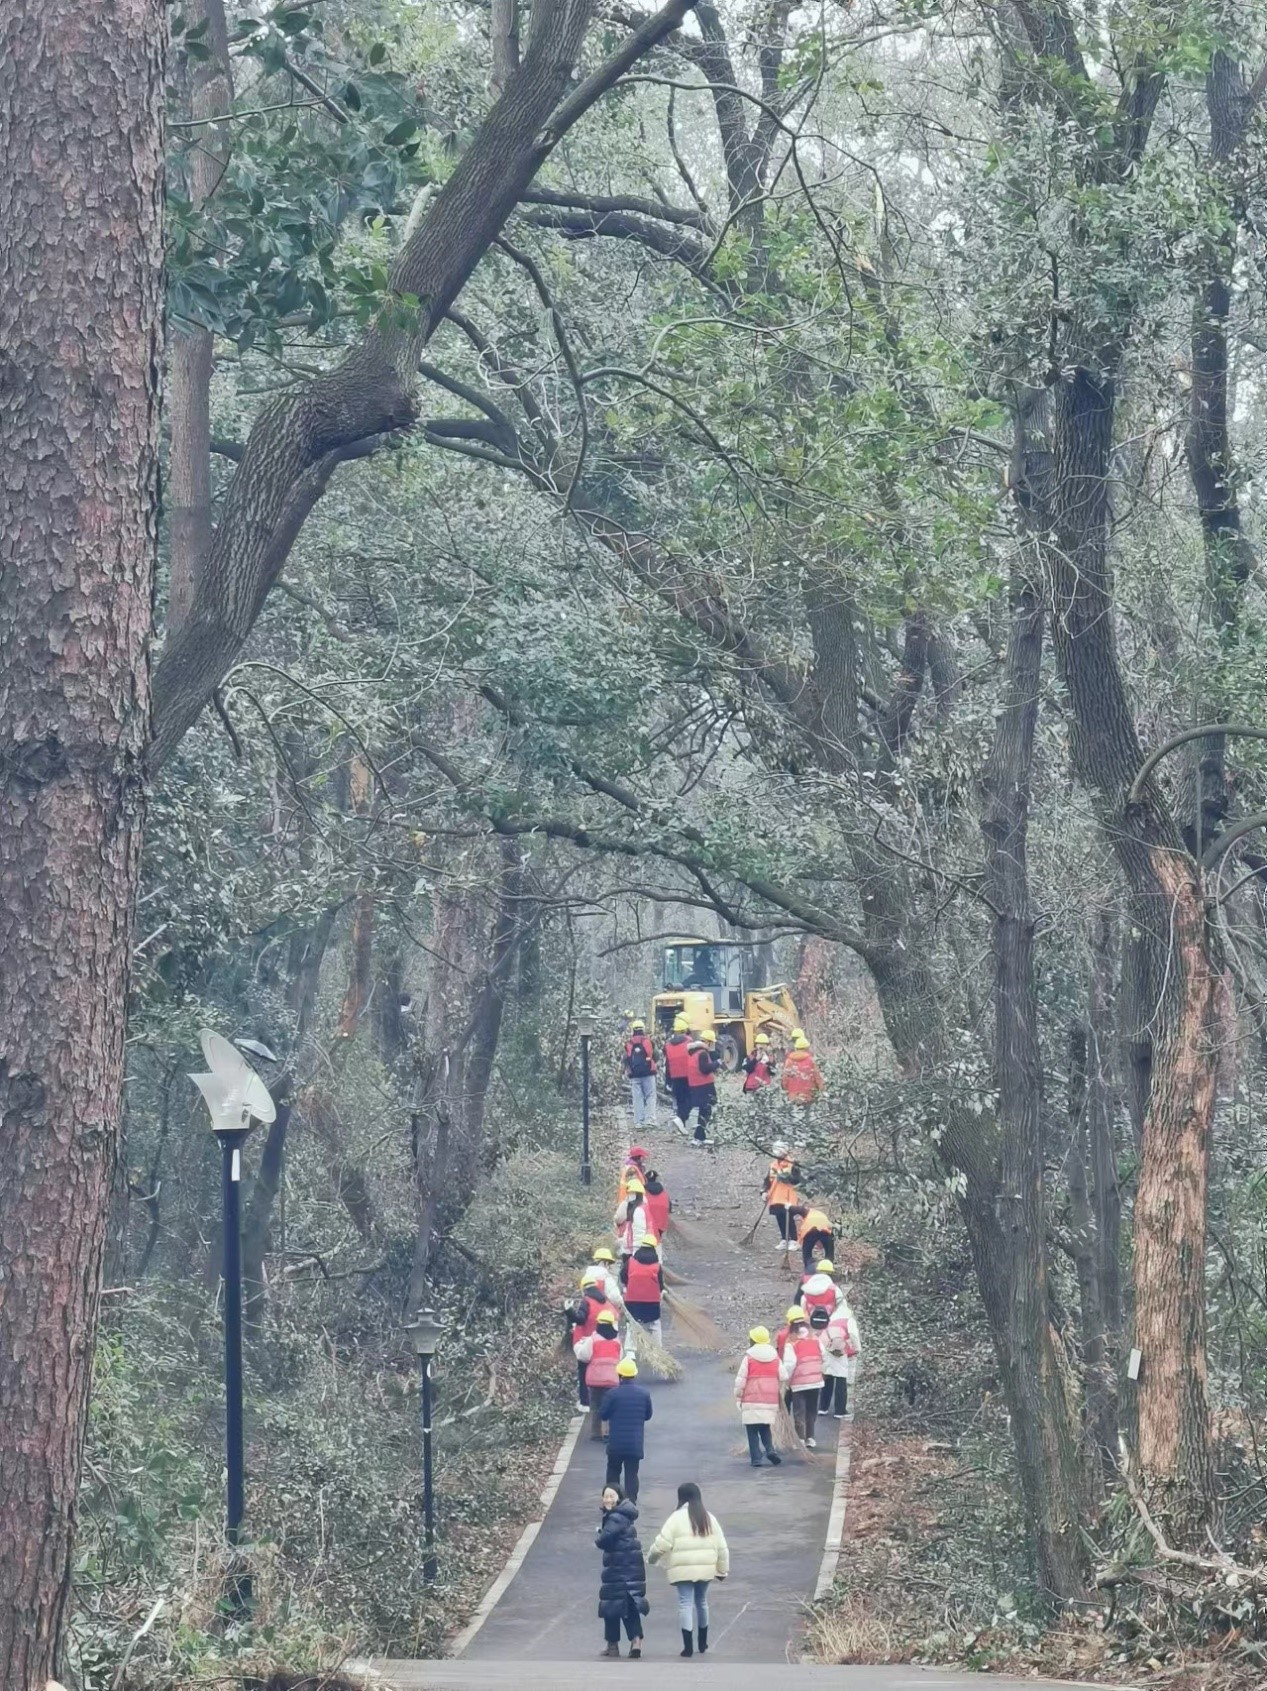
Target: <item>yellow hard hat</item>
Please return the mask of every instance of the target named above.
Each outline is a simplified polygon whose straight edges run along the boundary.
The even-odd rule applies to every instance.
[[[582,1289],[598,1284],[602,1277],[596,1270],[590,1269],[585,1272],[581,1278],[579,1284]]]
[[[803,1028],[797,1026],[792,1028],[791,1033],[791,1037],[793,1041],[806,1037]]]
[[[796,1050],[806,1050],[810,1049],[810,1041],[802,1034],[794,1037],[793,1042],[793,1048]]]
[[[612,1325],[613,1326],[617,1325],[617,1318],[615,1313],[610,1309],[605,1309],[600,1311],[596,1319],[596,1324]]]
[[[807,1317],[805,1311],[799,1306],[790,1306],[785,1313],[785,1319],[789,1324],[806,1321]]]
[[[769,1344],[771,1335],[766,1327],[758,1325],[749,1330],[749,1339],[752,1344]]]
[[[834,1274],[834,1265],[832,1261],[827,1259],[821,1259],[817,1265],[817,1270],[829,1276]]]
[[[755,1035],[755,1044],[760,1045],[768,1045],[770,1042],[769,1036],[762,1032]]]
[[[617,1373],[620,1378],[631,1379],[637,1376],[638,1371],[636,1361],[631,1357],[625,1357],[617,1364]]]
[[[658,1240],[655,1234],[648,1232],[642,1236],[640,1243],[642,1247],[651,1247],[653,1248],[658,1246]]]
[[[626,1188],[627,1194],[636,1195],[645,1195],[645,1187],[640,1181],[631,1179],[627,1183]]]
[[[594,1262],[613,1263],[615,1259],[612,1251],[606,1247],[599,1247],[592,1253]]]
[[[709,1028],[702,1031],[700,1036],[705,1042],[712,1043],[716,1041],[716,1033],[714,1029]]]
[[[635,1019],[632,1023],[632,1031],[645,1031],[645,1021],[641,1019]]]
[[[685,1032],[689,1031],[689,1024],[687,1018],[680,1014],[675,1017],[673,1024],[673,1032]]]

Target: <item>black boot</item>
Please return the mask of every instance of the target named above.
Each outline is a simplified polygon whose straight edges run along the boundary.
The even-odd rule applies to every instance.
[[[694,1653],[693,1640],[693,1632],[689,1629],[682,1629],[682,1635],[684,1647],[680,1653],[682,1657],[692,1657]]]
[[[703,1625],[698,1626],[698,1640],[699,1654],[702,1655],[707,1652],[708,1644],[708,1627]]]

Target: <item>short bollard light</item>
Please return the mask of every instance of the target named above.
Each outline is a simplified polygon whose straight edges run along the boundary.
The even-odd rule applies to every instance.
[[[423,1578],[426,1584],[434,1583],[437,1575],[435,1548],[432,1427],[431,1364],[445,1329],[432,1309],[420,1310],[407,1330],[420,1366],[422,1400],[423,1478],[424,1558]]]
[[[241,1549],[244,1539],[245,1487],[242,1354],[241,1155],[247,1134],[255,1123],[272,1123],[276,1107],[264,1083],[233,1044],[212,1030],[202,1030],[199,1038],[209,1072],[192,1075],[211,1115],[211,1128],[221,1146],[222,1174],[226,1440],[226,1540],[228,1555],[227,1601],[236,1615],[248,1613],[252,1601],[251,1572]]]

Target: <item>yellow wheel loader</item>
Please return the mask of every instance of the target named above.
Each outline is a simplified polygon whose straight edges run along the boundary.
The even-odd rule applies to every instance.
[[[716,1050],[724,1068],[732,1073],[753,1049],[758,1031],[786,1042],[799,1017],[788,986],[764,981],[755,949],[744,943],[684,937],[669,939],[662,952],[661,987],[652,1000],[651,1028],[661,1048],[678,1015],[684,1015],[693,1033],[713,1028],[717,1036]]]

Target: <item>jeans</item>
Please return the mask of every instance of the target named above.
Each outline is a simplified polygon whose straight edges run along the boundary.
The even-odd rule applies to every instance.
[[[623,1615],[604,1617],[604,1637],[607,1644],[618,1644],[621,1636],[621,1624],[623,1619],[625,1631],[631,1643],[643,1637],[642,1617],[633,1599],[629,1598]]]
[[[589,1388],[590,1400],[590,1437],[595,1440],[601,1440],[603,1436],[602,1418],[601,1413],[603,1403],[611,1388],[602,1386],[594,1386]]]
[[[834,1237],[831,1232],[819,1229],[812,1229],[802,1236],[801,1242],[804,1270],[807,1275],[813,1271],[813,1251],[816,1246],[821,1246],[824,1256],[830,1261],[834,1251]]]
[[[819,1407],[819,1414],[826,1414],[833,1411],[837,1415],[844,1415],[847,1407],[848,1381],[844,1375],[840,1376],[826,1376],[822,1390]]]
[[[611,1486],[622,1486],[626,1496],[632,1502],[636,1502],[639,1490],[639,1473],[640,1457],[614,1455],[609,1451],[607,1456],[605,1484]]]
[[[810,1439],[814,1436],[821,1392],[821,1387],[815,1386],[810,1388],[798,1390],[792,1393],[792,1413],[797,1432],[803,1439]]]
[[[773,1454],[773,1441],[772,1428],[767,1424],[747,1425],[745,1429],[748,1443],[750,1459],[754,1464],[759,1465],[762,1451],[768,1456]]]
[[[657,1106],[656,1079],[654,1075],[630,1078],[634,1122],[635,1126],[651,1125],[655,1127],[657,1120]]]
[[[781,1238],[785,1243],[789,1236],[788,1206],[784,1204],[771,1204],[769,1208],[770,1213],[774,1218],[778,1226]]]
[[[684,1632],[692,1632],[696,1623],[696,1617],[701,1628],[707,1629],[709,1625],[708,1595],[710,1580],[675,1582],[679,1611],[680,1628]]]

